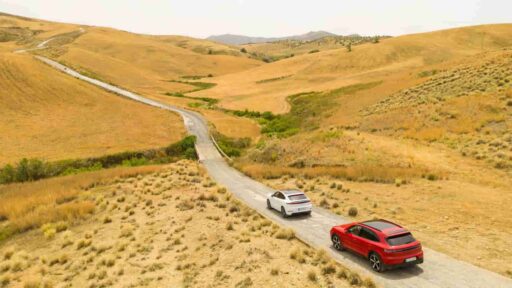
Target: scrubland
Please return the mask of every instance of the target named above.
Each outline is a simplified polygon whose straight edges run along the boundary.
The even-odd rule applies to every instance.
[[[324,251],[312,248],[295,239],[293,231],[281,228],[234,199],[229,192],[213,183],[194,162],[183,161],[165,167],[121,170],[107,174],[81,175],[79,179],[68,178],[45,180],[48,186],[59,187],[70,185],[77,188],[76,199],[67,202],[89,201],[93,209],[85,217],[61,219],[61,222],[46,224],[37,229],[12,237],[0,244],[0,254],[2,261],[0,272],[0,286],[5,287],[61,287],[69,285],[84,287],[159,287],[163,286],[202,287],[321,287],[332,285],[339,287],[376,287],[372,280],[351,271],[330,259]],[[21,188],[27,194],[35,187]],[[5,197],[5,192],[0,192],[0,197]],[[47,205],[38,200],[38,205]],[[19,200],[28,201],[23,196]]]

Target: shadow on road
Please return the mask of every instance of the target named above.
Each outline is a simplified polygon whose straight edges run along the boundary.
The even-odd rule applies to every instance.
[[[336,255],[335,258],[342,258],[351,262],[359,265],[366,272],[391,280],[396,280],[405,279],[418,276],[423,273],[423,269],[417,265],[406,267],[398,268],[390,270],[380,273],[374,271],[370,266],[368,259],[354,252],[348,250],[342,251],[336,250],[332,245],[330,248],[331,252]]]

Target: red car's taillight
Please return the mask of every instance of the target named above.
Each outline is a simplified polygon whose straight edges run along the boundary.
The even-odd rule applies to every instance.
[[[405,252],[411,250],[421,249],[421,244],[419,244],[411,247],[399,249],[384,249],[384,252],[387,253],[392,253]]]

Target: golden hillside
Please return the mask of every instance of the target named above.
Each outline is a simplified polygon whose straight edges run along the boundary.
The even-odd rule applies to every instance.
[[[150,37],[104,28],[87,28],[86,33],[67,46],[64,54],[60,55],[57,59],[80,67],[102,76],[105,80],[113,82],[124,87],[145,93],[162,93],[170,91],[184,91],[190,88],[185,85],[180,85],[167,81],[178,79],[183,76],[196,76],[219,75],[236,72],[258,66],[260,62],[241,57],[222,55],[203,55],[168,43],[158,38]]]
[[[0,144],[0,164],[15,162],[25,157],[37,157],[50,160],[97,156],[130,150],[146,149],[166,146],[182,138],[185,132],[180,118],[176,115],[123,99],[56,71],[28,55],[17,55],[8,52],[0,54],[0,124],[0,133],[2,137]]]
[[[261,66],[244,72],[214,78],[218,85],[207,92],[208,96],[220,99],[223,107],[236,109],[267,110],[279,113],[286,112],[289,108],[285,100],[287,96],[305,91],[323,91],[363,82],[382,80],[383,86],[374,91],[382,96],[388,95],[421,80],[416,77],[416,73],[442,65],[448,65],[449,62],[485,51],[498,49],[512,45],[512,24],[467,27],[434,32],[402,36],[383,40],[376,44],[370,43],[352,47],[352,52],[348,52],[345,48],[298,56]],[[196,92],[197,96],[206,95],[206,92]]]
[[[136,150],[163,147],[181,138],[185,132],[180,118],[175,115],[122,99],[57,72],[26,54],[17,54],[12,52],[21,49],[34,49],[42,42],[51,39],[46,45],[51,48],[32,51],[56,58],[90,76],[175,104],[186,106],[188,102],[162,95],[170,91],[187,91],[194,87],[186,84],[166,81],[187,76],[229,73],[257,65],[261,62],[243,57],[220,55],[203,55],[181,47],[176,43],[169,43],[171,37],[158,37],[139,35],[114,30],[51,22],[4,14],[0,14],[0,82],[2,89],[0,96],[2,123],[8,123],[0,128],[3,135],[8,136],[0,142],[1,153],[0,164],[15,162],[24,157],[37,157],[49,160],[96,156],[129,150]],[[259,127],[250,120],[211,111],[206,114],[219,130],[227,135],[247,136],[252,137],[259,135]]]

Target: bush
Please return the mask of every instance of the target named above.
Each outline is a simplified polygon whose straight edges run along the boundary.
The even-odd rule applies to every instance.
[[[276,233],[275,237],[278,239],[282,239],[291,240],[295,238],[295,232],[291,229],[281,229]]]
[[[362,284],[362,280],[359,274],[353,272],[349,274],[348,280],[351,285],[358,285],[358,286]]]
[[[315,271],[314,270],[310,270],[307,275],[308,279],[313,282],[316,282],[317,280],[317,276]]]
[[[356,217],[358,214],[358,209],[355,207],[350,207],[348,213],[348,215],[352,217]]]
[[[215,133],[214,136],[219,147],[224,153],[230,157],[237,157],[241,156],[242,150],[249,147],[251,143],[251,139],[246,137],[244,138],[231,138],[226,136],[219,133]]]
[[[310,54],[321,52],[317,49],[315,49],[308,52]]]
[[[280,273],[279,272],[278,268],[272,268],[270,272],[270,273],[272,276],[276,276]]]

